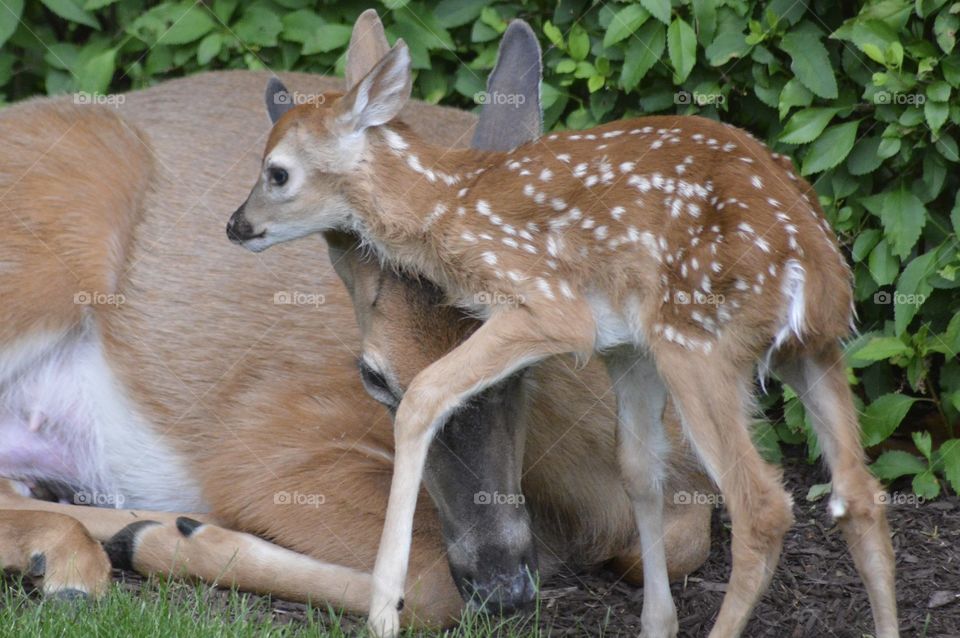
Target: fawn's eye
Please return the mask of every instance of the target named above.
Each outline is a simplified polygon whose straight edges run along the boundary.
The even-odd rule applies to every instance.
[[[284,168],[273,167],[268,170],[268,174],[271,184],[278,186],[283,186],[288,180],[289,174]]]

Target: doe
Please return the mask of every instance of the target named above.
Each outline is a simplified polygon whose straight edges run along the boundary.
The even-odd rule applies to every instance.
[[[748,435],[753,372],[757,363],[794,387],[809,412],[834,481],[830,510],[839,522],[870,599],[877,637],[897,637],[893,552],[878,483],[866,469],[839,340],[848,335],[852,318],[851,274],[809,186],[790,171],[791,164],[739,129],[698,117],[661,116],[614,123],[583,132],[558,133],[506,152],[450,151],[426,144],[395,118],[411,95],[410,56],[402,41],[346,95],[292,108],[278,120],[268,140],[259,181],[229,222],[228,235],[251,250],[334,228],[356,232],[388,263],[428,276],[445,290],[453,302],[486,320],[466,342],[416,376],[396,413],[396,460],[387,516],[373,578],[370,627],[381,636],[397,634],[415,505],[428,446],[439,423],[470,397],[524,367],[556,354],[600,355],[608,367],[619,404],[618,462],[633,502],[644,555],[643,635],[647,638],[674,637],[679,627],[668,583],[663,546],[662,484],[667,446],[661,419],[668,392],[676,403],[688,439],[724,497],[732,522],[732,575],[711,637],[739,636],[778,563],[783,537],[792,522],[792,505],[777,471],[761,460]],[[278,82],[268,88],[268,103],[278,92],[286,90]]]

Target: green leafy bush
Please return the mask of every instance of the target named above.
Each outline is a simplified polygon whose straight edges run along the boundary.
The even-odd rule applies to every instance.
[[[854,268],[861,334],[849,346],[850,378],[861,402],[864,442],[878,455],[873,470],[886,481],[911,476],[916,494],[932,499],[947,484],[960,491],[960,440],[954,431],[960,414],[960,341],[958,147],[960,56],[956,48],[960,5],[946,0],[878,0],[858,4],[819,0],[643,0],[636,2],[449,0],[432,3],[389,0],[378,6],[391,38],[402,37],[410,44],[421,99],[471,108],[495,59],[498,39],[511,18],[524,17],[541,36],[545,55],[544,109],[549,128],[578,128],[647,112],[699,113],[746,127],[779,151],[790,154],[803,175],[813,182],[828,216],[847,247]],[[244,68],[340,73],[353,19],[370,4],[297,0],[160,2],[147,9],[133,0],[5,0],[0,15],[0,86],[7,101],[41,93],[121,91],[204,69]],[[788,390],[770,393],[763,402],[771,419],[758,425],[758,443],[775,458],[781,443],[807,443],[811,460],[820,455],[797,397]]]

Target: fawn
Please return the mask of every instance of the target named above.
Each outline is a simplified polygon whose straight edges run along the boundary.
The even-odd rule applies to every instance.
[[[761,460],[748,435],[753,369],[758,362],[795,388],[810,413],[833,478],[830,510],[839,522],[870,599],[877,636],[897,637],[893,555],[879,485],[865,467],[852,395],[846,381],[839,340],[849,333],[852,315],[850,273],[808,184],[794,175],[783,161],[742,130],[698,117],[660,116],[607,124],[588,131],[557,133],[507,152],[447,151],[425,144],[395,118],[411,93],[410,57],[400,41],[353,89],[323,105],[297,106],[279,118],[267,143],[259,181],[227,226],[234,240],[254,251],[315,232],[338,228],[355,232],[388,264],[420,273],[438,283],[453,302],[486,320],[468,340],[416,376],[395,413],[396,458],[389,505],[374,574],[369,624],[378,635],[397,633],[415,504],[429,441],[443,419],[469,398],[516,371],[556,354],[599,355],[609,370],[619,407],[618,454],[622,476],[633,503],[644,556],[643,636],[676,636],[678,625],[664,565],[662,487],[667,441],[661,424],[666,397],[675,401],[687,439],[724,496],[733,526],[733,566],[729,585],[711,636],[738,636],[772,576],[793,511],[777,472]]]

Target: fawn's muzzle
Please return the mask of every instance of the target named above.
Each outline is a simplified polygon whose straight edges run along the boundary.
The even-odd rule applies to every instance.
[[[242,243],[249,240],[265,236],[265,231],[254,235],[253,227],[246,218],[244,210],[245,205],[241,205],[232,215],[226,227],[226,233],[229,240],[234,243]]]

